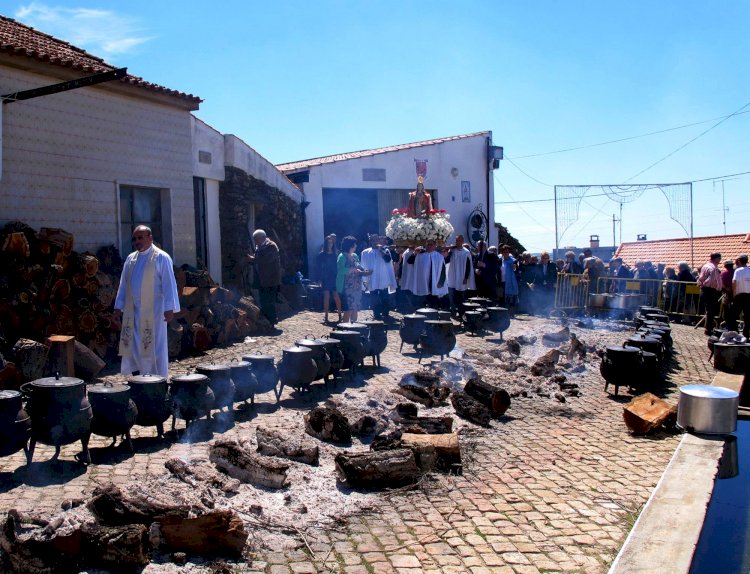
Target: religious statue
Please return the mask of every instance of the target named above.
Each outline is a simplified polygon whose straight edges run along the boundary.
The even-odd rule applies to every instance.
[[[430,194],[424,190],[423,179],[420,175],[417,181],[418,181],[417,186],[415,191],[409,193],[409,201],[407,209],[407,216],[413,218],[420,217],[429,217],[431,211],[433,210],[432,201]]]

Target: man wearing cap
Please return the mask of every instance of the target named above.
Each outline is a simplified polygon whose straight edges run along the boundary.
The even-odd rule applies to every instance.
[[[721,273],[718,267],[721,260],[721,255],[718,251],[711,254],[708,262],[702,266],[697,282],[701,292],[701,300],[705,309],[705,334],[711,336],[715,323],[715,318],[718,314],[719,308],[719,301],[723,286],[721,277]]]
[[[744,317],[744,323],[743,334],[746,339],[750,339],[750,268],[747,267],[748,261],[748,254],[742,254],[736,259],[737,267],[734,272],[732,284],[733,288],[733,296],[734,300],[732,316],[733,325],[731,330],[736,330],[737,322],[741,312]]]

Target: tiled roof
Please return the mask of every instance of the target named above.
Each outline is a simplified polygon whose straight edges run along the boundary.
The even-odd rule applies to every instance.
[[[411,143],[402,144],[380,148],[338,154],[282,164],[277,164],[277,168],[283,172],[290,172],[315,166],[324,164],[376,155],[386,153],[458,140],[479,136],[489,136],[490,131],[473,133]]]
[[[734,234],[730,235],[722,235],[698,237],[693,237],[693,259],[691,263],[691,250],[689,238],[631,242],[620,244],[615,256],[622,257],[623,261],[631,266],[637,260],[648,260],[654,263],[663,262],[669,267],[676,267],[680,261],[686,261],[699,268],[708,260],[711,253],[719,251],[722,255],[722,260],[733,259],[741,254],[750,252],[750,234]]]
[[[85,76],[113,70],[117,68],[111,65],[79,48],[14,20],[0,15],[0,54],[4,54],[30,58],[53,65],[67,68],[82,72]],[[141,88],[175,97],[195,104],[195,110],[201,99],[196,96],[167,88],[144,80],[139,77],[128,74],[119,81]]]

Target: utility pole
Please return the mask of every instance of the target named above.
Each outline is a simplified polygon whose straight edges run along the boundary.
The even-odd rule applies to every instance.
[[[728,234],[727,233],[726,226],[726,213],[730,209],[726,207],[725,202],[725,188],[724,186],[725,180],[721,180],[722,186],[722,205],[723,223],[724,235]]]

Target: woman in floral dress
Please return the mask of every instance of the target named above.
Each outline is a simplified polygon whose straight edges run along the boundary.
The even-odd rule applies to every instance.
[[[361,267],[356,251],[357,243],[356,238],[352,236],[347,236],[342,239],[341,250],[337,262],[337,269],[336,288],[340,295],[344,312],[342,322],[355,322],[358,317],[358,312],[361,308],[362,288],[362,276],[372,273]]]

